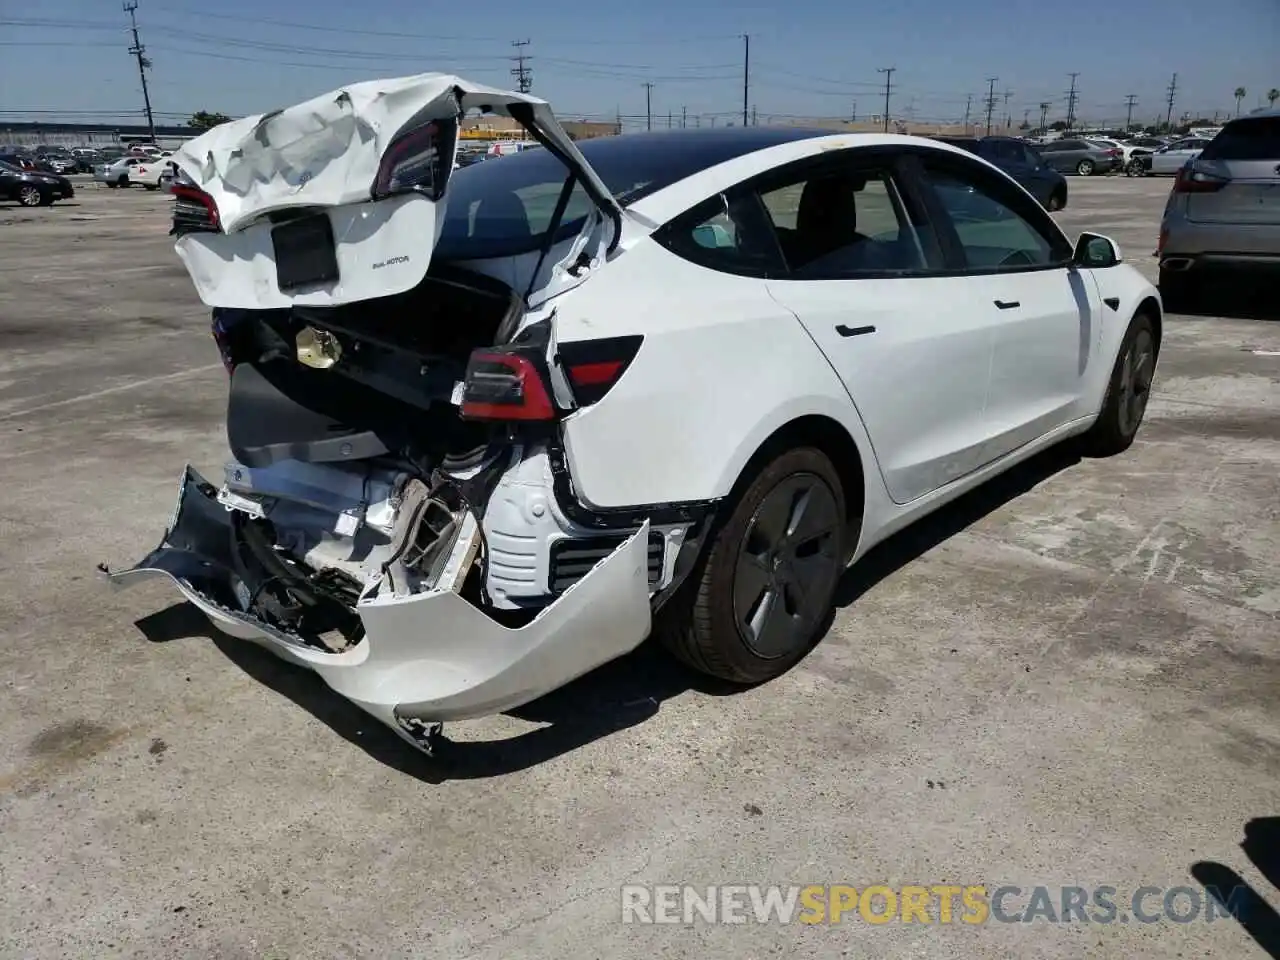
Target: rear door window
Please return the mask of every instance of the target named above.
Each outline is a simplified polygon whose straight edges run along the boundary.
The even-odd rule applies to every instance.
[[[1280,117],[1258,117],[1235,120],[1228,124],[1219,135],[1206,146],[1201,156],[1206,160],[1240,160],[1244,161],[1273,160],[1280,162]]]
[[[992,156],[1003,164],[1020,164],[1024,162],[1024,153],[1020,144],[1015,141],[1007,140],[997,140],[992,142]]]

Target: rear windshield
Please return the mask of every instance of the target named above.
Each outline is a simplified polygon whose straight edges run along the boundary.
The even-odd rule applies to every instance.
[[[1280,161],[1280,117],[1242,118],[1229,123],[1206,147],[1201,155],[1202,160],[1275,160]]]
[[[512,256],[538,249],[546,238],[568,170],[549,150],[539,149],[483,160],[453,171],[447,188],[445,221],[433,255],[442,259],[459,260]],[[657,132],[596,138],[577,143],[579,150],[623,207],[706,168],[763,147],[830,131],[806,131],[782,128],[727,129],[723,130]],[[579,230],[592,205],[582,185],[575,184],[556,239],[567,238]]]

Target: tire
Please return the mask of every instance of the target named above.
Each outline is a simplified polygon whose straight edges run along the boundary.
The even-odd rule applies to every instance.
[[[19,188],[17,200],[22,206],[29,207],[34,207],[39,205],[43,202],[43,197],[39,189],[33,185],[27,184]]]
[[[154,191],[158,189],[158,185],[144,184],[146,190],[150,191]]]
[[[1130,161],[1125,168],[1126,176],[1132,178],[1145,176],[1145,171],[1141,162],[1135,159]]]
[[[106,187],[113,189],[117,189],[120,185],[116,182],[106,182]]]
[[[1064,191],[1060,190],[1055,190],[1050,197],[1047,206],[1047,210],[1051,212],[1061,211],[1066,205],[1066,196]]]
[[[678,659],[699,672],[739,684],[759,683],[783,674],[813,647],[825,627],[845,558],[846,503],[842,484],[828,457],[815,447],[797,447],[782,453],[760,469],[713,532],[702,558],[658,615],[655,632],[662,644]],[[810,537],[798,538],[774,535],[798,522],[811,524]]]
[[[1076,172],[1081,176],[1090,176],[1094,172],[1095,166],[1093,161],[1087,159],[1083,159],[1076,165]]]
[[[1083,438],[1084,454],[1101,458],[1125,451],[1133,442],[1144,415],[1154,374],[1158,348],[1151,319],[1144,314],[1137,314],[1131,321],[1123,339],[1108,385],[1106,396],[1098,419]]]
[[[122,188],[126,188],[131,184],[126,174],[118,178],[117,185]]]

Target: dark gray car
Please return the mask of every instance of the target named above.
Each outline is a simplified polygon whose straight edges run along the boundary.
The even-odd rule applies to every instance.
[[[1016,138],[995,136],[985,137],[969,137],[937,136],[937,140],[962,148],[981,157],[1004,171],[1028,191],[1049,211],[1062,210],[1067,205],[1068,191],[1063,175],[1047,165],[1034,148]]]
[[[1073,173],[1083,176],[1107,173],[1118,166],[1121,162],[1109,150],[1080,139],[1063,138],[1040,144],[1038,149],[1045,162],[1054,169],[1062,173]]]

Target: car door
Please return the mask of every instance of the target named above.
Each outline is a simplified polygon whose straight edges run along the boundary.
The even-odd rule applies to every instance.
[[[1051,168],[1060,173],[1068,172],[1073,169],[1075,163],[1069,150],[1071,142],[1058,140],[1050,143],[1041,148],[1042,155]]]
[[[1207,143],[1205,140],[1189,139],[1174,143],[1164,150],[1159,151],[1153,156],[1152,167],[1152,173],[1169,174],[1174,174],[1191,159],[1199,155]]]
[[[951,264],[965,284],[961,301],[972,311],[989,311],[992,340],[991,370],[983,410],[983,432],[988,438],[977,459],[983,464],[999,458],[1084,414],[1084,387],[1100,334],[1098,288],[1071,265],[1073,247],[1047,213],[1004,179],[964,157],[937,154],[922,159],[925,196]]]
[[[999,321],[998,310],[972,310],[963,300],[964,280],[946,275],[941,249],[917,197],[904,187],[903,151],[866,149],[827,154],[819,162],[784,171],[756,185],[757,195],[785,259],[787,271],[766,281],[771,295],[798,318],[843,382],[868,433],[887,489],[894,502],[907,503],[973,471],[990,439],[984,432],[983,408],[990,366],[992,329]]]

